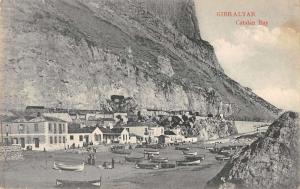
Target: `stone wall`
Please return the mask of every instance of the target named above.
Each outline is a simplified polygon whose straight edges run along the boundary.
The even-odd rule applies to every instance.
[[[13,145],[14,146],[0,146],[0,161],[11,160],[21,160],[23,159],[23,155],[22,151],[21,146],[17,146]]]

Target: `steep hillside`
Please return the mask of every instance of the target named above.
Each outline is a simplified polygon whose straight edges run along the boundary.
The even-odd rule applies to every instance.
[[[5,79],[5,102],[2,107],[9,108],[23,108],[27,105],[42,105],[54,107],[85,108],[97,109],[106,105],[106,99],[114,93],[131,97],[136,101],[140,108],[174,109],[178,110],[183,109],[195,110],[203,114],[220,112],[238,119],[272,119],[278,114],[278,109],[228,77],[223,71],[216,58],[213,47],[207,42],[201,39],[192,0],[184,0],[149,1],[143,0],[107,0],[103,1],[93,0],[3,0],[1,6],[2,13],[5,20],[6,44],[5,67],[4,71]]]
[[[292,112],[286,112],[270,126],[264,138],[260,138],[253,142],[250,146],[243,148],[241,152],[234,157],[225,166],[216,177],[212,179],[208,184],[216,186],[222,184],[224,188],[232,188],[234,184],[238,188],[272,189],[280,189],[284,188],[289,189],[297,189],[300,185],[300,177],[299,173],[300,167],[299,133],[300,129],[299,120],[299,114]],[[227,183],[222,183],[227,180]]]

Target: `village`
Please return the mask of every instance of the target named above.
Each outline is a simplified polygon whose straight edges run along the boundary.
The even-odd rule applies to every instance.
[[[219,169],[223,167],[226,162],[244,146],[249,145],[258,135],[263,133],[268,125],[261,122],[246,122],[227,120],[221,115],[213,115],[201,116],[198,112],[186,111],[170,111],[150,109],[145,109],[137,111],[123,111],[129,107],[121,108],[125,98],[115,95],[110,98],[115,107],[113,111],[68,109],[58,108],[49,108],[42,106],[27,106],[23,112],[14,112],[1,116],[1,150],[0,155],[1,168],[6,170],[3,176],[4,180],[0,180],[1,186],[17,187],[10,178],[10,174],[18,175],[18,183],[24,186],[34,188],[42,184],[47,188],[69,184],[68,179],[77,180],[73,186],[79,187],[77,181],[94,179],[92,185],[102,184],[108,188],[120,188],[127,179],[137,178],[136,173],[145,178],[149,171],[157,171],[164,170],[159,174],[172,175],[176,169],[178,171],[174,176],[180,178],[185,174],[195,177],[194,170],[199,169],[199,174],[205,174],[200,182],[204,182],[214,176]],[[40,174],[45,175],[37,184],[33,179],[37,168]],[[147,187],[152,188],[152,180],[146,179]],[[21,170],[17,172],[10,169],[14,165]],[[60,177],[68,180],[59,180]],[[28,171],[24,174],[23,169]],[[134,185],[131,180],[130,186]],[[158,175],[156,179],[161,180]],[[244,132],[242,128],[247,128]],[[142,187],[137,184],[137,188]]]
[[[152,121],[143,121],[139,120],[138,116],[178,116],[187,115],[188,118],[193,116],[187,111],[169,112],[158,110],[147,109],[141,112],[136,113],[128,112],[111,112],[95,110],[78,110],[56,109],[46,108],[42,106],[27,106],[22,115],[17,115],[3,116],[1,120],[1,143],[7,146],[12,145],[18,145],[24,150],[50,151],[57,150],[63,150],[86,147],[90,145],[127,144],[150,144],[150,143],[170,145],[177,143],[194,143],[198,140],[197,136],[184,136],[183,132],[179,124],[168,129]]]

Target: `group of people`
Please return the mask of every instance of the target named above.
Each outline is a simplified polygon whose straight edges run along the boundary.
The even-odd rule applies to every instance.
[[[88,156],[87,164],[88,163],[90,165],[95,165],[95,160],[96,158],[94,153],[90,153]]]

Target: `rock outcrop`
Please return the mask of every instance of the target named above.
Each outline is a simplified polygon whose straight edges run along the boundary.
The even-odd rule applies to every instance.
[[[204,120],[199,120],[195,121],[194,128],[196,135],[198,136],[198,140],[202,141],[220,138],[223,138],[228,136],[233,135],[238,133],[236,128],[232,122],[230,121],[215,119],[208,118]]]
[[[190,110],[197,111],[202,115],[222,113],[226,117],[230,116],[236,119],[261,120],[269,120],[276,117],[279,109],[267,102],[228,77],[223,71],[217,60],[213,47],[201,38],[194,10],[193,1],[189,0],[106,0],[102,1],[94,0],[3,0],[1,4],[1,12],[4,19],[5,45],[4,66],[1,73],[4,77],[4,99],[1,103],[1,109],[14,109],[23,108],[28,105],[43,105],[47,107],[81,108],[86,109],[100,109],[110,96],[115,94],[133,98],[140,109],[145,108],[172,110]]]
[[[224,188],[233,188],[278,189],[297,189],[300,185],[300,177],[299,172],[300,168],[299,163],[300,154],[299,143],[299,133],[299,114],[292,112],[286,112],[277,119],[268,129],[265,136],[256,140],[250,145],[244,148],[230,160],[218,174],[218,175],[207,184],[210,186],[220,186]]]

